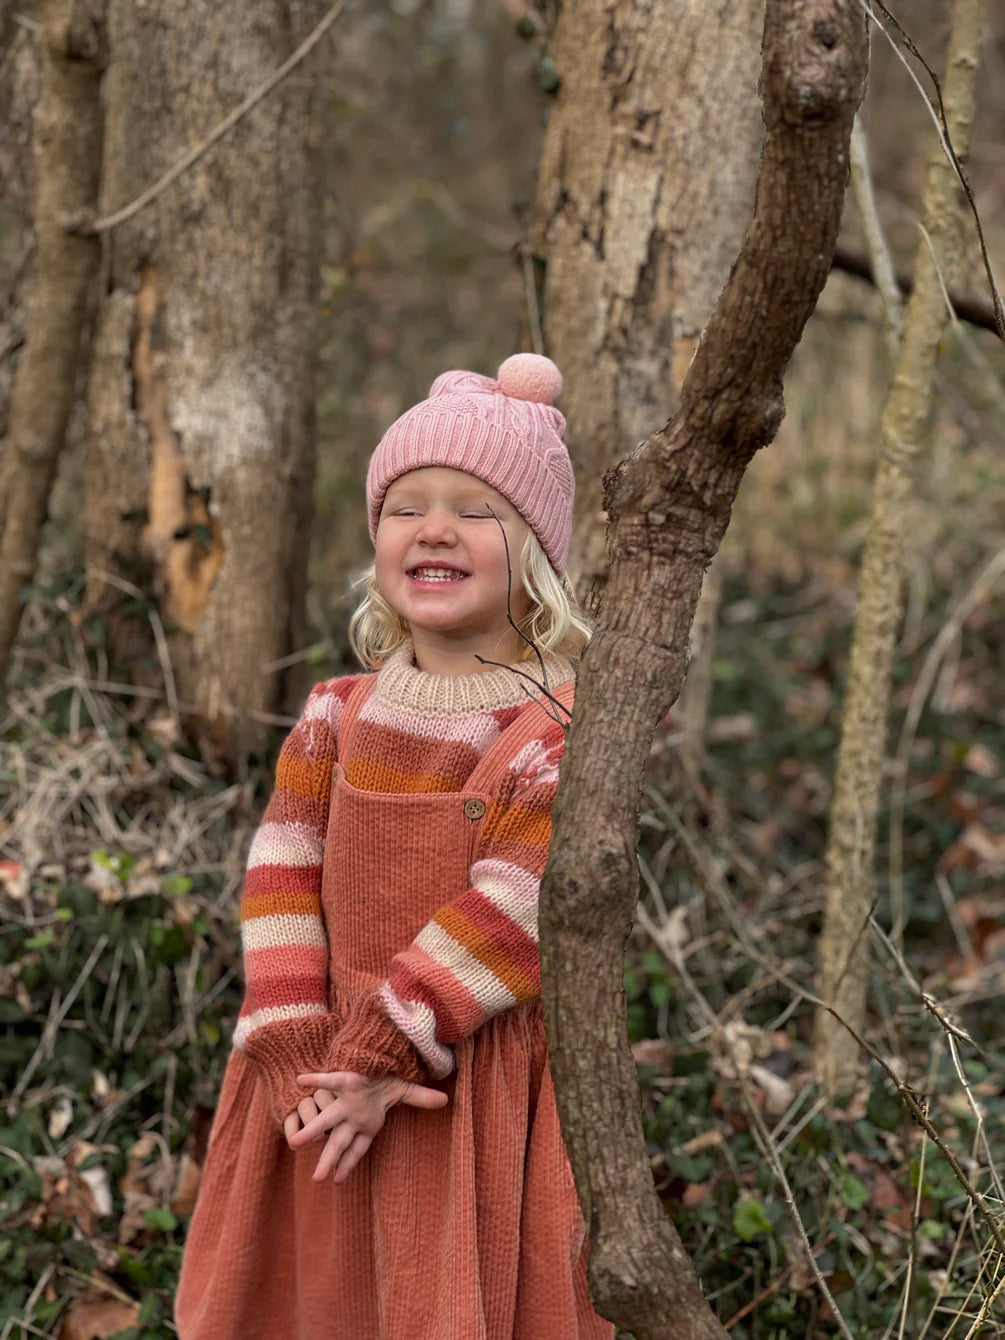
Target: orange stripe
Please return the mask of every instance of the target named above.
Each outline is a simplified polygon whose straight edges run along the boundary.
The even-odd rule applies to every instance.
[[[539,812],[520,805],[508,807],[495,801],[490,808],[482,840],[487,843],[493,840],[510,839],[533,845],[548,847],[551,834],[551,811]]]
[[[244,899],[241,911],[241,920],[245,921],[256,917],[279,914],[296,915],[319,915],[320,905],[318,894],[288,891],[277,891],[261,896]]]
[[[360,758],[352,758],[345,769],[348,782],[359,790],[387,793],[403,793],[410,794],[424,792],[446,793],[455,792],[461,789],[457,782],[435,773],[414,773],[392,768],[377,761]]]
[[[538,993],[537,983],[515,965],[505,952],[449,903],[440,909],[435,919],[451,936],[489,969],[510,991],[519,1000],[534,999]]]
[[[276,779],[276,791],[285,790],[301,797],[314,798],[316,791],[315,769],[309,760],[281,755],[277,768]]]

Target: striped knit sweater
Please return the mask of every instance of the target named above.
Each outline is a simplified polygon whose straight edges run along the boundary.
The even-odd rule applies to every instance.
[[[358,791],[397,793],[461,791],[489,746],[528,704],[524,681],[507,668],[461,678],[426,674],[411,666],[411,648],[404,648],[386,662],[353,730],[350,758],[339,757],[339,720],[358,676],[335,679],[316,686],[280,754],[273,796],[251,846],[241,911],[246,991],[233,1043],[256,1063],[269,1088],[274,1115],[281,1120],[304,1095],[295,1078],[300,1071],[344,1071],[417,1079],[446,1077],[454,1067],[451,1045],[503,1010],[538,998],[540,987],[537,941],[537,891],[548,853],[552,807],[564,739],[562,727],[550,721],[513,759],[487,815],[467,887],[450,896],[418,935],[393,958],[379,992],[356,1003],[346,1018],[329,1012],[328,947],[320,903],[324,849],[335,763]],[[546,657],[548,680],[553,687],[571,678],[571,666],[559,657]]]

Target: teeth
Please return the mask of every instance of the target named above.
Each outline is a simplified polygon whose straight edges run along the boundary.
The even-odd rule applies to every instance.
[[[465,575],[454,570],[437,568],[418,568],[412,571],[414,576],[422,580],[441,580],[446,581],[459,580]]]

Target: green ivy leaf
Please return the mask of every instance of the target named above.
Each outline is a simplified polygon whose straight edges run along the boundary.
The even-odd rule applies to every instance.
[[[868,1202],[870,1194],[868,1187],[861,1181],[846,1171],[842,1171],[838,1177],[838,1190],[842,1201],[850,1210],[855,1211],[859,1210]]]
[[[162,1208],[155,1208],[145,1212],[144,1219],[147,1226],[166,1233],[172,1232],[177,1228],[178,1222],[176,1217],[170,1210]]]
[[[762,1233],[766,1234],[774,1231],[763,1202],[753,1198],[741,1202],[734,1208],[732,1220],[733,1231],[743,1242],[751,1242]]]

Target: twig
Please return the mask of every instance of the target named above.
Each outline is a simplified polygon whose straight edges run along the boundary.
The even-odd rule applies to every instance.
[[[958,636],[968,616],[983,600],[1005,570],[1005,547],[986,563],[940,629],[927,654],[914,686],[902,725],[894,762],[891,803],[890,870],[891,903],[894,910],[892,932],[894,940],[899,943],[902,936],[905,917],[903,899],[903,829],[907,772],[911,753],[921,715],[946,652]]]
[[[177,734],[181,734],[179,706],[173,669],[165,631],[158,611],[143,591],[132,583],[111,573],[95,570],[92,576],[145,603],[158,652],[164,680],[164,688],[174,728]]]
[[[814,1254],[814,1250],[772,1137],[754,1103],[750,1093],[749,1082],[736,1055],[728,1033],[720,1027],[720,1021],[690,973],[676,944],[671,943],[662,947],[665,954],[670,948],[669,958],[702,1013],[718,1031],[729,1054],[740,1086],[741,1095],[757,1141],[768,1160],[780,1187],[791,1218],[802,1243],[809,1265],[819,1289],[833,1312],[838,1328],[845,1340],[854,1340],[829,1288]]]
[[[883,304],[888,345],[893,359],[898,354],[903,333],[903,301],[876,203],[869,163],[867,137],[860,115],[856,115],[850,139],[850,163],[852,187],[866,239],[873,278]]]
[[[346,6],[347,0],[338,0],[335,4],[285,62],[235,109],[216,126],[205,139],[185,153],[172,168],[130,203],[109,215],[88,223],[76,223],[70,230],[89,235],[107,232],[133,217],[160,195],[274,89],[306,56],[318,43],[339,17]]]
[[[534,651],[538,661],[543,683],[536,680],[528,673],[508,664],[489,659],[476,654],[475,658],[479,663],[509,670],[516,675],[530,682],[543,695],[554,710],[544,709],[553,720],[565,730],[567,724],[558,714],[561,710],[571,722],[571,712],[551,693],[544,657],[536,642],[529,637],[513,618],[511,601],[513,576],[508,539],[502,522],[491,506],[487,505],[488,511],[499,527],[504,546],[507,574],[507,621],[524,643]]]
[[[50,1049],[54,1036],[84,984],[108,943],[108,935],[101,935],[70,990],[53,1016],[48,1020],[39,1043],[21,1075],[11,1094],[12,1099],[18,1099],[27,1087],[35,1071]]]
[[[49,1282],[56,1268],[51,1262],[42,1273],[23,1307],[23,1318],[28,1318]],[[49,1334],[33,1328],[26,1320],[12,1315],[6,1323],[0,1336],[0,1340],[7,1340],[14,1326],[23,1327],[41,1335]]]
[[[921,64],[932,81],[937,101],[937,107],[925,93],[918,78],[889,33],[866,0],[860,0],[863,9],[877,27],[881,30],[914,82],[934,121],[944,153],[956,173],[965,193],[974,219],[986,275],[993,300],[996,333],[1005,342],[1005,311],[993,273],[981,222],[974,195],[968,178],[953,146],[947,123],[940,81],[911,38],[896,18],[880,0],[873,0],[875,5],[896,29],[907,48]]]
[[[796,992],[809,1004],[828,1013],[844,1028],[863,1051],[882,1068],[912,1119],[922,1128],[944,1156],[958,1182],[980,1215],[999,1252],[1005,1258],[1005,1238],[987,1207],[984,1196],[974,1187],[956,1156],[932,1123],[918,1094],[897,1073],[889,1061],[858,1032],[836,1008],[796,982],[783,970],[758,952],[746,949],[756,962],[789,989]]]
[[[978,1314],[963,1340],[970,1340],[977,1335],[979,1330],[990,1314],[991,1309],[1005,1288],[1005,1273],[990,1294],[986,1296]]]
[[[727,1321],[723,1323],[725,1330],[729,1331],[776,1292],[797,1267],[799,1261],[791,1261],[769,1285],[741,1308]],[[815,1252],[819,1252],[833,1240],[835,1236],[833,1232],[828,1232],[815,1248]]]

